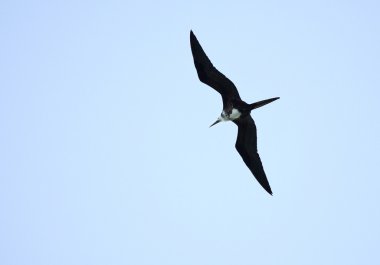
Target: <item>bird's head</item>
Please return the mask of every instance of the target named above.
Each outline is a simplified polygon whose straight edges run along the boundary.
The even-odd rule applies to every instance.
[[[212,124],[209,126],[211,127],[222,121],[222,120],[219,116],[218,119]]]
[[[226,113],[223,111],[216,121],[211,125],[209,126],[211,127],[217,124],[222,121],[225,121],[227,118]]]

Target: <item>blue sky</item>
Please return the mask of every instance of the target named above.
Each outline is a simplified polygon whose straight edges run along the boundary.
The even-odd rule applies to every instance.
[[[5,264],[262,264],[375,264],[380,262],[379,156],[380,146],[379,97],[380,77],[380,32],[379,3],[375,1],[290,1],[38,1],[1,1],[0,9],[0,173],[0,263]],[[234,82],[244,100],[251,102],[277,96],[281,99],[252,113],[258,129],[258,147],[274,196],[269,196],[254,179],[235,150],[236,126],[230,122],[208,127],[220,114],[222,107],[221,96],[198,80],[193,63],[189,43],[190,28],[194,32],[215,66]]]

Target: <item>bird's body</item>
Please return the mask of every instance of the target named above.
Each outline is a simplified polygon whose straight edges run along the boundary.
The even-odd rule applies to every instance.
[[[229,112],[225,110],[223,110],[221,116],[224,122],[225,121],[232,121],[241,117],[242,113],[236,108],[232,108],[231,111],[232,112]]]
[[[248,104],[241,99],[237,89],[234,84],[214,67],[196,38],[192,31],[190,33],[190,38],[191,48],[197,73],[200,81],[210,86],[221,94],[223,102],[223,110],[220,116],[210,127],[222,121],[233,121],[238,127],[238,134],[235,146],[238,152],[247,166],[261,185],[268,193],[273,194],[263,168],[257,149],[257,143],[256,126],[250,114],[252,110],[258,108],[278,99],[278,97],[260,101],[252,104]]]

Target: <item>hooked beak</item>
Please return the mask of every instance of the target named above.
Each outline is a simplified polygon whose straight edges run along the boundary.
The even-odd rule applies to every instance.
[[[215,125],[221,121],[222,120],[218,118],[217,122],[216,120],[212,125],[209,126],[211,127]]]

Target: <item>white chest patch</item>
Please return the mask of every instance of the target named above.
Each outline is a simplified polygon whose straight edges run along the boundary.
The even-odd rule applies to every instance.
[[[234,108],[233,107],[231,114],[229,115],[229,119],[232,120],[234,120],[240,117],[241,116],[241,112],[238,110]]]

